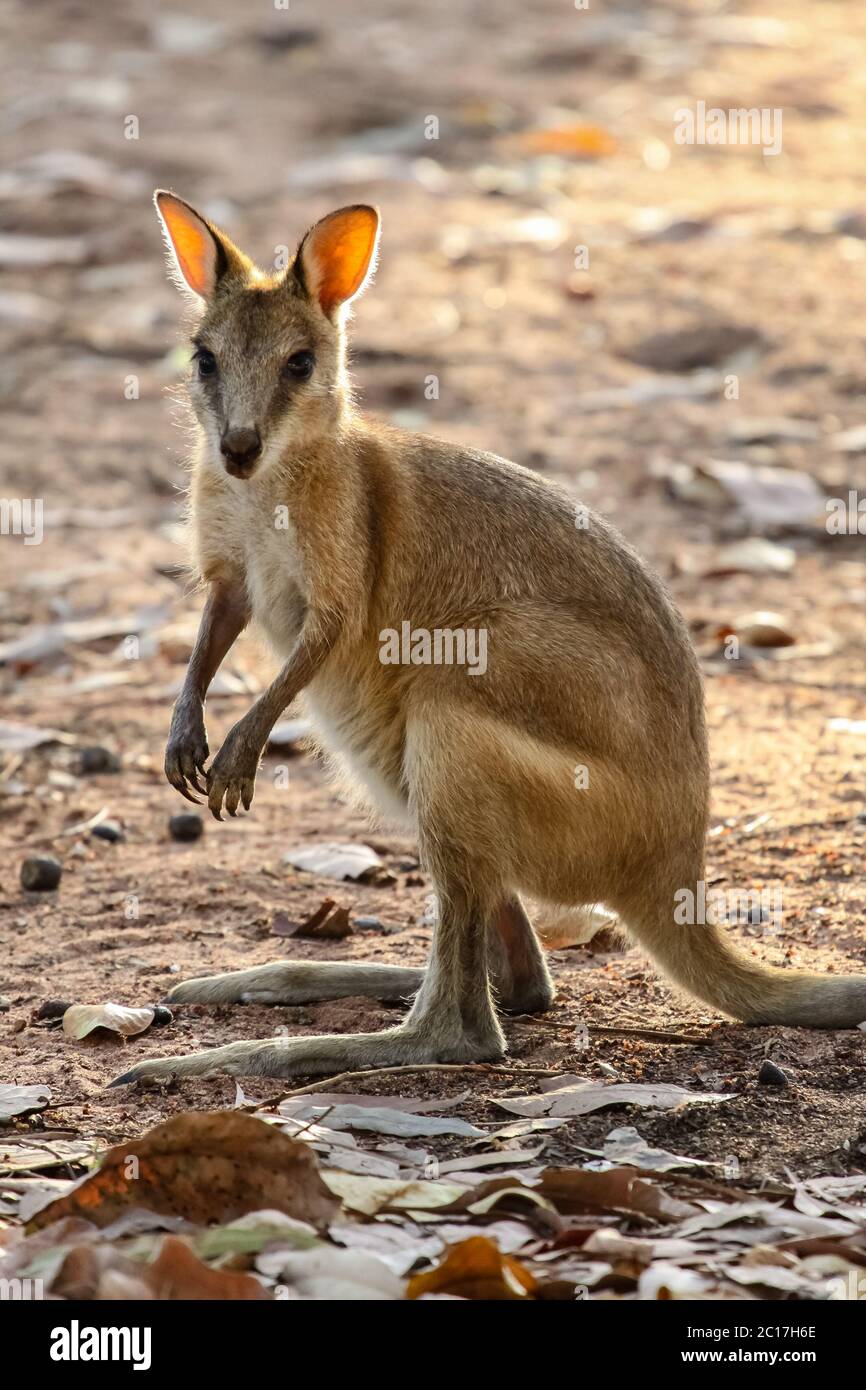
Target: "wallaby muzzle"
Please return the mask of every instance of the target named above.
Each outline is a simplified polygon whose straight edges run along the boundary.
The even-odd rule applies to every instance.
[[[223,434],[220,444],[220,450],[225,460],[226,471],[235,477],[248,478],[252,473],[256,463],[262,452],[262,444],[258,429],[254,428],[230,428]]]

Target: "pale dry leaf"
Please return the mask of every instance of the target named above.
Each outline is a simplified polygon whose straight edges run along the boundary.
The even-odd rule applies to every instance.
[[[399,1138],[450,1135],[475,1138],[484,1137],[484,1131],[464,1120],[405,1112],[391,1107],[358,1106],[346,1104],[334,1106],[322,1114],[328,1128],[334,1130],[350,1129],[391,1135]]]
[[[554,1091],[505,1099],[489,1098],[494,1105],[511,1113],[531,1117],[546,1115],[570,1117],[589,1113],[609,1106],[634,1105],[646,1108],[669,1110],[693,1104],[717,1104],[732,1099],[734,1093],[721,1094],[704,1092],[695,1092],[671,1083],[646,1084],[642,1083],[605,1084],[586,1080]]]
[[[642,1137],[634,1127],[626,1126],[611,1130],[604,1142],[603,1151],[605,1160],[613,1164],[622,1164],[664,1172],[680,1168],[699,1167],[707,1167],[705,1162],[652,1147]]]
[[[52,1090],[46,1085],[34,1085],[20,1086],[0,1083],[0,1123],[7,1122],[16,1116],[25,1114],[45,1108],[52,1096]]]
[[[403,1282],[382,1258],[360,1249],[347,1250],[323,1245],[309,1252],[272,1251],[258,1257],[256,1262],[258,1270],[285,1286],[298,1298],[333,1301],[390,1301],[403,1299],[405,1295]]]
[[[76,741],[71,735],[49,728],[43,728],[4,721],[0,721],[0,752],[22,753],[47,744],[54,743],[72,744]]]
[[[298,846],[286,852],[283,862],[303,871],[340,880],[348,879],[357,880],[383,867],[382,860],[369,846],[347,843],[326,842],[311,846]]]
[[[62,1025],[64,1034],[76,1040],[81,1040],[95,1030],[102,1029],[127,1037],[135,1036],[147,1030],[153,1022],[155,1012],[154,1007],[132,1008],[108,1002],[104,1004],[82,1004],[70,1006],[63,1015]]]
[[[370,1216],[386,1210],[431,1210],[448,1205],[463,1195],[465,1188],[462,1184],[421,1180],[390,1180],[332,1171],[323,1171],[322,1177],[327,1187],[351,1210]]]

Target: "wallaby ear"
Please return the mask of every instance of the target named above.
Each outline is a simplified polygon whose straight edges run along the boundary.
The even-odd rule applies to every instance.
[[[158,189],[154,195],[154,201],[162,226],[173,269],[182,289],[185,285],[200,298],[209,299],[213,294],[219,280],[229,267],[228,241],[189,205],[170,192]]]
[[[296,263],[303,284],[312,298],[317,299],[324,313],[330,317],[338,307],[351,300],[362,292],[374,272],[379,235],[380,221],[377,209],[364,205],[355,205],[333,212],[320,221],[307,233],[300,246]]]

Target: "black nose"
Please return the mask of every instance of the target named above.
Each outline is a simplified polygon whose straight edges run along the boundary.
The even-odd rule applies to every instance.
[[[243,468],[248,467],[259,457],[262,448],[260,435],[257,429],[243,428],[230,428],[221,438],[221,453],[231,463]]]

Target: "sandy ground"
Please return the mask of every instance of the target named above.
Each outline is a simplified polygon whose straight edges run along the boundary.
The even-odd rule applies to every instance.
[[[46,999],[153,1003],[177,978],[263,962],[285,953],[269,929],[276,912],[302,918],[326,897],[385,924],[335,945],[291,942],[291,955],[422,963],[430,936],[422,920],[428,889],[411,844],[370,829],[336,794],[311,756],[268,756],[250,819],[215,824],[192,846],[171,842],[166,822],[183,805],[160,773],[170,705],[190,649],[201,598],[186,590],[178,525],[186,438],[168,391],[181,372],[177,293],[165,283],[151,188],[168,185],[201,206],[264,263],[327,209],[364,198],[381,205],[385,229],[380,275],[355,315],[353,373],[365,408],[400,423],[502,453],[560,479],[613,520],[665,576],[703,651],[741,613],[772,608],[796,641],[785,660],[706,661],[715,781],[707,879],[722,886],[782,890],[782,924],[730,928],[756,958],[838,972],[863,969],[864,734],[829,722],[862,719],[866,536],[830,536],[821,524],[751,524],[729,503],[683,500],[674,469],[722,459],[806,471],[830,497],[864,486],[863,455],[833,441],[864,421],[866,278],[861,159],[866,90],[859,78],[866,14],[853,5],[612,5],[582,14],[559,2],[447,4],[423,13],[405,4],[293,3],[289,12],[188,1],[185,26],[165,3],[140,10],[3,4],[0,259],[41,258],[5,268],[0,299],[2,496],[44,499],[43,544],[0,536],[0,642],[23,640],[41,625],[88,618],[118,619],[113,635],[6,662],[0,669],[3,719],[61,730],[75,739],[1,761],[0,1080],[51,1085],[53,1108],[33,1123],[112,1141],[131,1137],[173,1111],[231,1104],[235,1083],[217,1079],[134,1093],[103,1088],[135,1059],[255,1036],[381,1027],[396,1013],[368,999],[299,1008],[178,1009],[172,1027],[128,1041],[73,1042],[33,1018]],[[864,1033],[742,1028],[672,994],[634,950],[554,951],[559,997],[550,1016],[507,1023],[512,1061],[600,1077],[670,1081],[737,1094],[727,1105],[622,1119],[678,1153],[738,1162],[745,1183],[776,1173],[862,1173],[866,1159]],[[673,113],[700,100],[722,108],[752,104],[784,111],[783,151],[675,144]],[[287,869],[285,850],[320,838],[374,843],[394,878],[385,886],[336,884]],[[711,573],[718,548],[760,533],[795,552],[789,573]],[[611,148],[596,159],[533,151],[532,134],[564,116],[604,132]],[[613,1126],[606,1113],[573,1121],[550,1140],[546,1161],[577,1160]],[[628,404],[591,394],[659,381],[666,354],[682,390],[716,373],[706,392]],[[234,691],[258,690],[274,667],[251,637],[227,661]],[[59,892],[35,895],[18,887],[20,861],[42,851],[64,861]],[[702,1045],[596,1035],[576,1046],[581,1024],[699,1034]],[[426,1074],[360,1083],[384,1092],[454,1094],[454,1078]],[[512,1077],[473,1078],[465,1118],[493,1118],[485,1097],[527,1087]],[[208,705],[212,749],[251,695],[224,693]],[[79,749],[97,743],[118,753],[120,773],[81,775]],[[120,844],[68,830],[104,809],[125,828]],[[766,1056],[790,1075],[785,1089],[757,1085]],[[684,331],[704,332],[696,360],[682,354]],[[574,272],[575,247],[588,247],[589,271]],[[136,614],[158,606],[162,615],[151,627]],[[674,353],[647,338],[669,332]]]

